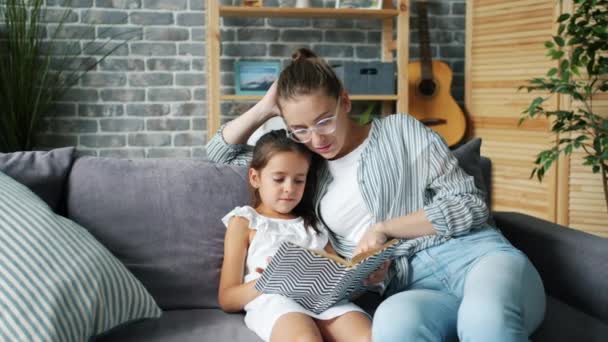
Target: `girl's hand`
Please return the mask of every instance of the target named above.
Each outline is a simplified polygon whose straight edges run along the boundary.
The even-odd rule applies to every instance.
[[[260,274],[264,272],[265,269],[260,267],[256,267],[255,270],[255,272],[260,273]],[[266,259],[267,265],[270,264],[272,257],[267,257]]]
[[[359,242],[358,245],[353,254],[353,256],[380,247],[388,240],[388,236],[383,232],[382,227],[382,223],[377,223],[372,226],[363,236]]]
[[[269,89],[263,97],[255,106],[257,110],[263,117],[265,121],[271,118],[280,114],[277,104],[277,84],[278,83],[274,82]]]

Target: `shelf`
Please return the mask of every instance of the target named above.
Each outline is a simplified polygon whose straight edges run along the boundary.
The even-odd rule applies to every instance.
[[[395,101],[398,99],[398,95],[348,95],[352,101]],[[262,99],[262,95],[221,95],[219,100],[238,101],[257,101]]]
[[[363,19],[387,19],[399,16],[399,10],[395,9],[347,9],[325,8],[296,8],[274,7],[254,7],[232,6],[221,6],[219,11],[221,17],[262,17],[271,18],[275,17],[280,18],[315,18],[334,19],[338,18]]]
[[[407,112],[408,106],[408,80],[407,69],[409,38],[409,4],[411,0],[382,0],[383,9],[347,9],[314,7],[306,8],[223,6],[218,0],[204,0],[206,7],[206,41],[207,101],[207,133],[209,137],[215,133],[221,124],[221,101],[259,101],[263,96],[249,95],[221,94],[221,40],[222,34],[221,17],[264,18],[292,18],[305,19],[310,18],[335,20],[350,19],[377,20],[382,23],[380,59],[384,62],[396,62],[398,71],[395,94],[375,95],[368,94],[360,95],[351,95],[351,101],[379,101],[382,106],[382,113]]]

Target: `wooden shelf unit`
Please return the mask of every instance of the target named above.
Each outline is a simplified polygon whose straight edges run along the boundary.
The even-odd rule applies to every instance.
[[[332,19],[336,17],[355,19],[391,19],[399,15],[399,11],[395,9],[367,10],[368,9],[347,9],[325,8],[296,8],[274,7],[248,7],[226,6],[220,6],[220,17],[260,17],[271,18],[275,17],[280,18],[313,18]]]
[[[252,7],[230,6],[220,6],[218,0],[206,0],[207,38],[206,60],[207,82],[207,136],[209,137],[216,132],[220,125],[220,101],[258,101],[263,96],[221,95],[220,72],[220,46],[221,42],[220,17],[306,18],[331,19],[355,19],[382,20],[382,47],[381,57],[383,62],[389,62],[396,61],[397,77],[397,93],[382,95],[350,95],[351,99],[355,101],[383,101],[383,113],[390,112],[395,101],[397,112],[407,112],[408,105],[407,101],[408,93],[407,73],[409,37],[409,0],[397,0],[397,5],[393,7],[392,0],[383,0],[383,8],[376,10],[354,9],[319,8]],[[393,38],[393,20],[396,20],[396,38]],[[396,58],[392,55],[396,50]]]

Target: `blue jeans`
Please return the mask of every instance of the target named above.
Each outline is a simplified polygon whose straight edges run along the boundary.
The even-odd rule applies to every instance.
[[[382,302],[374,315],[372,333],[373,341],[407,342],[430,341],[528,341],[528,337],[542,321],[545,308],[545,293],[539,274],[524,254],[515,248],[496,229],[482,229],[460,237],[453,238],[442,244],[419,252],[410,259],[409,285],[404,289],[388,289],[388,293],[395,293]]]

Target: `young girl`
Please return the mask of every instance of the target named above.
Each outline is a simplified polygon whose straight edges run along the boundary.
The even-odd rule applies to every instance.
[[[220,305],[224,311],[231,312],[246,311],[245,324],[265,341],[290,341],[294,340],[321,341],[325,338],[334,341],[371,341],[371,323],[367,315],[357,306],[349,302],[340,303],[317,315],[305,309],[294,301],[281,295],[259,293],[254,287],[269,259],[284,241],[288,241],[312,249],[324,249],[331,253],[327,231],[315,229],[315,217],[312,205],[312,187],[306,187],[308,174],[312,160],[312,153],[304,146],[288,138],[285,130],[269,132],[261,137],[255,146],[249,170],[249,181],[253,191],[253,206],[237,207],[222,219],[227,228],[218,298]]]

